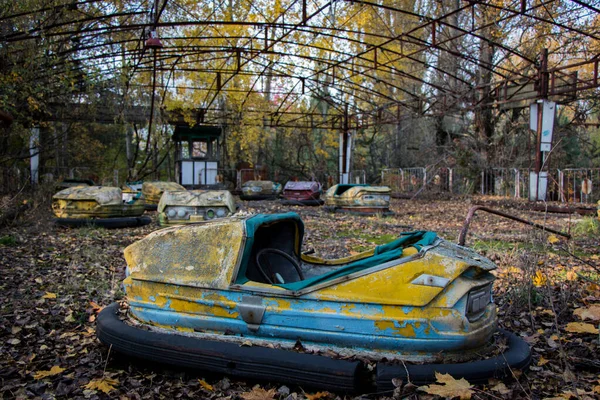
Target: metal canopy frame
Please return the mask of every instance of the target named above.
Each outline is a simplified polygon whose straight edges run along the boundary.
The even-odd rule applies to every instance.
[[[385,123],[396,123],[410,115],[444,115],[448,113],[465,113],[484,108],[520,107],[530,100],[549,97],[564,103],[597,97],[600,32],[582,22],[600,17],[600,3],[574,0],[515,0],[506,6],[491,2],[456,0],[451,8],[446,2],[387,0],[286,0],[261,2],[249,0],[215,0],[201,4],[180,0],[138,0],[121,2],[100,0],[50,0],[45,6],[33,11],[20,11],[18,6],[0,13],[0,51],[9,51],[20,44],[45,42],[53,55],[39,61],[40,75],[82,71],[104,77],[109,88],[118,77],[126,77],[128,89],[174,96],[193,93],[195,101],[190,104],[207,124],[234,124],[241,110],[263,116],[256,123],[262,126],[308,129],[353,129]],[[541,46],[536,54],[523,38],[527,26],[546,32],[548,39],[559,35],[582,39],[585,43],[557,49],[545,56]],[[497,51],[491,63],[478,56],[478,48],[484,44]],[[163,47],[147,47],[147,39],[158,32]],[[222,98],[235,96],[237,109],[223,109]],[[249,10],[245,19],[238,18],[232,5]],[[496,38],[490,31],[504,28],[511,37]],[[492,74],[487,82],[481,82],[480,74]],[[442,59],[455,67],[444,69]],[[373,20],[362,22],[367,12]],[[324,103],[330,109],[326,112],[319,109]],[[570,57],[557,56],[566,52]]]

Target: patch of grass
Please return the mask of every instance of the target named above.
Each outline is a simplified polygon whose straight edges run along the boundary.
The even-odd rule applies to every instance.
[[[16,246],[18,243],[15,237],[11,235],[5,235],[1,237],[0,238],[0,245],[9,246]]]
[[[338,233],[338,237],[347,238],[363,239],[364,241],[378,245],[384,244],[392,241],[398,238],[398,235],[392,234],[384,234],[366,233],[360,230],[343,230]]]
[[[521,242],[510,242],[499,240],[477,240],[470,246],[476,251],[481,252],[485,251],[498,252],[505,252],[517,250],[526,250],[534,252],[541,252],[545,253],[549,251],[543,244],[539,244],[528,242],[527,243]]]
[[[600,221],[595,217],[585,217],[573,227],[573,235],[581,237],[600,237]]]

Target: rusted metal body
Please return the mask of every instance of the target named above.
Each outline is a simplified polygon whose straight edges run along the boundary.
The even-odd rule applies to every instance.
[[[509,340],[509,351],[486,359],[481,358],[490,348],[492,338],[497,329],[497,315],[492,293],[494,263],[470,250],[441,239],[433,232],[419,231],[400,234],[398,239],[365,252],[341,259],[326,259],[302,254],[303,223],[296,213],[234,217],[158,230],[125,249],[127,268],[124,286],[129,306],[129,319],[127,324],[116,315],[116,303],[99,313],[97,333],[101,341],[128,355],[251,378],[269,376],[271,380],[338,390],[358,390],[362,386],[373,389],[389,390],[393,378],[409,374],[418,382],[435,380],[434,371],[441,370],[475,379],[506,375],[513,369],[526,367],[530,361],[530,350],[526,343],[514,335],[502,332]],[[402,361],[424,362],[428,364],[407,366]],[[365,358],[376,363],[366,367]]]
[[[236,208],[234,199],[229,191],[219,191],[188,190],[184,191],[165,191],[162,196],[157,208],[159,225],[164,226],[187,224],[208,220],[227,217],[234,213]]]
[[[141,190],[146,201],[146,205],[151,207],[156,208],[164,191],[170,190],[171,191],[183,191],[187,189],[181,185],[174,182],[152,181],[150,182],[143,182]]]
[[[272,200],[277,198],[280,194],[282,190],[281,184],[276,182],[265,180],[252,180],[250,181],[246,181],[242,186],[242,193],[239,197],[243,200]]]
[[[334,212],[344,212],[360,214],[384,214],[389,215],[394,213],[389,210],[391,190],[388,186],[374,186],[359,184],[340,184],[332,187],[325,192],[325,206],[327,210]]]
[[[285,186],[282,195],[284,204],[313,205],[319,205],[323,204],[323,200],[321,200],[322,188],[321,184],[319,182],[311,181],[288,181]]]
[[[144,211],[143,198],[133,199],[124,197],[122,190],[116,187],[84,186],[77,186],[60,191],[53,196],[52,207],[53,213],[59,218],[74,218],[81,219],[104,218],[127,217],[140,216]]]
[[[279,263],[279,274],[288,286],[268,283],[257,273],[254,254],[264,247],[278,245],[299,263],[306,280],[376,257],[376,249],[337,261],[300,255],[301,228],[296,217],[284,214],[266,217],[266,222],[256,229],[250,227],[253,218],[234,218],[161,230],[128,247],[125,251],[129,274],[124,283],[131,309],[131,316],[142,323],[181,333],[199,331],[226,341],[250,341],[258,345],[272,341],[291,348],[299,338],[304,345],[345,353],[350,352],[369,354],[377,358],[392,356],[421,361],[437,359],[439,351],[448,351],[447,357],[464,358],[468,351],[485,347],[496,328],[496,312],[491,297],[494,263],[470,251],[434,237],[425,245],[407,245],[398,258],[304,287],[285,260],[273,258],[269,261]]]

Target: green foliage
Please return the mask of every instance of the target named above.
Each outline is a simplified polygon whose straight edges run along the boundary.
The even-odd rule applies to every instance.
[[[19,243],[18,242],[14,236],[10,235],[5,235],[0,237],[0,245],[7,246],[15,246]]]
[[[577,222],[573,229],[573,235],[581,237],[588,237],[592,238],[593,237],[600,238],[600,223],[597,217],[584,217],[581,221]]]

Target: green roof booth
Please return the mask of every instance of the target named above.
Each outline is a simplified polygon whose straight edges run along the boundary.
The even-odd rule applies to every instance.
[[[176,125],[174,130],[173,137],[176,147],[175,161],[176,175],[178,183],[189,189],[202,188],[221,188],[221,184],[218,171],[219,167],[219,142],[222,135],[222,127],[210,125],[196,125],[192,127],[185,125]]]

